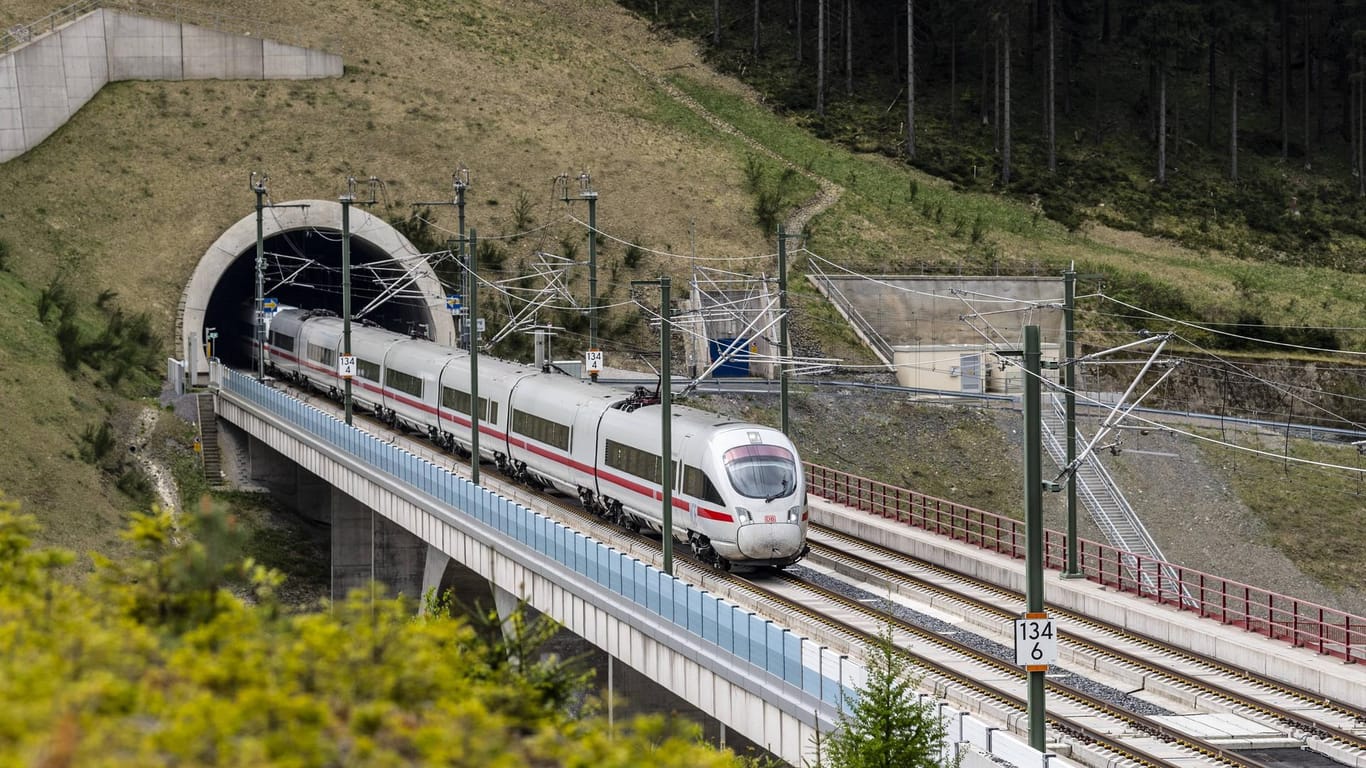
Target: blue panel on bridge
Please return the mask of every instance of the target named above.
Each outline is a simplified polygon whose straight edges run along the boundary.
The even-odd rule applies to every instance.
[[[633,557],[594,540],[555,521],[456,476],[441,465],[401,449],[351,427],[335,417],[232,371],[223,373],[222,390],[261,407],[283,421],[299,427],[369,465],[447,504],[447,510],[435,509],[431,514],[451,518],[462,513],[569,567],[628,600],[682,626],[693,635],[838,707],[851,692],[841,686],[841,657],[823,648],[808,654],[809,642],[765,619],[678,580]],[[816,658],[815,669],[806,664]]]

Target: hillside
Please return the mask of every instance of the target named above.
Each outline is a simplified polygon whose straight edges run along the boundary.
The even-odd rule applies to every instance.
[[[773,116],[746,87],[712,72],[689,43],[655,35],[644,21],[606,0],[472,0],[456,7],[434,0],[345,0],[325,6],[280,0],[256,32],[344,53],[346,76],[318,82],[143,82],[111,84],[43,146],[0,167],[0,214],[9,255],[0,278],[0,394],[10,461],[0,464],[0,486],[46,520],[45,543],[108,552],[119,515],[150,500],[135,473],[123,453],[136,438],[137,413],[156,391],[150,376],[109,381],[109,369],[83,363],[70,375],[63,371],[57,321],[39,322],[39,304],[62,285],[88,341],[109,327],[112,308],[145,316],[164,353],[172,351],[176,303],[195,264],[218,233],[253,211],[248,173],[267,171],[274,200],[337,197],[347,175],[381,177],[387,193],[378,213],[400,222],[412,216],[411,203],[450,197],[450,173],[462,162],[472,172],[467,217],[483,239],[533,229],[520,239],[499,240],[505,277],[521,276],[533,250],[582,253],[584,234],[552,194],[552,177],[587,169],[599,194],[598,227],[645,250],[607,239],[600,250],[604,302],[626,303],[630,280],[688,273],[692,253],[714,265],[741,272],[772,271],[773,242],[755,208],[765,192],[777,195],[783,213],[799,208],[823,187],[840,191],[808,224],[806,247],[831,259],[915,271],[927,264],[981,265],[1055,275],[1067,262],[1109,276],[1136,301],[1173,292],[1218,316],[1255,302],[1272,318],[1291,315],[1366,328],[1366,276],[1258,264],[1256,295],[1237,289],[1252,267],[1234,257],[1102,227],[1074,233],[1024,205],[981,192],[966,192],[879,155],[857,154],[813,138],[799,124]],[[854,361],[865,360],[826,306],[808,293],[797,295],[796,333],[818,351]],[[608,354],[624,359],[649,343],[638,313],[623,305],[604,323]],[[887,480],[935,485],[958,467],[927,450],[914,458],[917,472]],[[188,434],[165,415],[148,449],[183,456]],[[14,0],[0,10],[0,26],[35,19],[54,9],[36,0]],[[229,14],[263,13],[258,3],[194,1],[184,5]],[[830,421],[812,424],[810,455],[820,456],[834,431]],[[437,223],[454,228],[454,211],[434,208]],[[821,412],[836,425],[848,420],[834,407]],[[113,443],[96,438],[107,423]]]

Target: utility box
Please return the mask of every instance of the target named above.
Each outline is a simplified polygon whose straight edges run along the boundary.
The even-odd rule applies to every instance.
[[[1017,394],[1022,392],[1024,372],[1017,359],[1003,365],[993,350],[972,345],[915,345],[893,347],[893,359],[898,385],[911,388],[970,394]],[[1041,350],[1041,359],[1055,361],[1058,357],[1058,344],[1044,344]]]

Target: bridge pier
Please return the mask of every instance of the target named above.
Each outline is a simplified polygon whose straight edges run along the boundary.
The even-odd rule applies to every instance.
[[[418,537],[346,494],[330,487],[331,551],[331,594],[334,601],[342,600],[351,589],[363,587],[373,580],[385,585],[390,596],[405,595],[417,605],[421,602],[429,564],[429,545]]]
[[[332,511],[331,486],[327,481],[310,472],[254,436],[246,435],[246,478],[253,485],[263,488],[274,498],[284,503],[311,523],[330,524]]]

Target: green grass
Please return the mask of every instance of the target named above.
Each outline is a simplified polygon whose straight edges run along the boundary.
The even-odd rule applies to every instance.
[[[1228,435],[1222,437],[1270,456],[1236,451],[1201,443],[1204,461],[1224,463],[1232,488],[1265,527],[1265,543],[1282,552],[1306,573],[1329,588],[1366,590],[1366,579],[1359,564],[1366,558],[1366,538],[1360,534],[1366,523],[1366,476],[1361,472],[1346,472],[1328,467],[1366,468],[1366,459],[1353,447],[1277,437],[1255,437]],[[1276,457],[1288,455],[1296,462]]]

